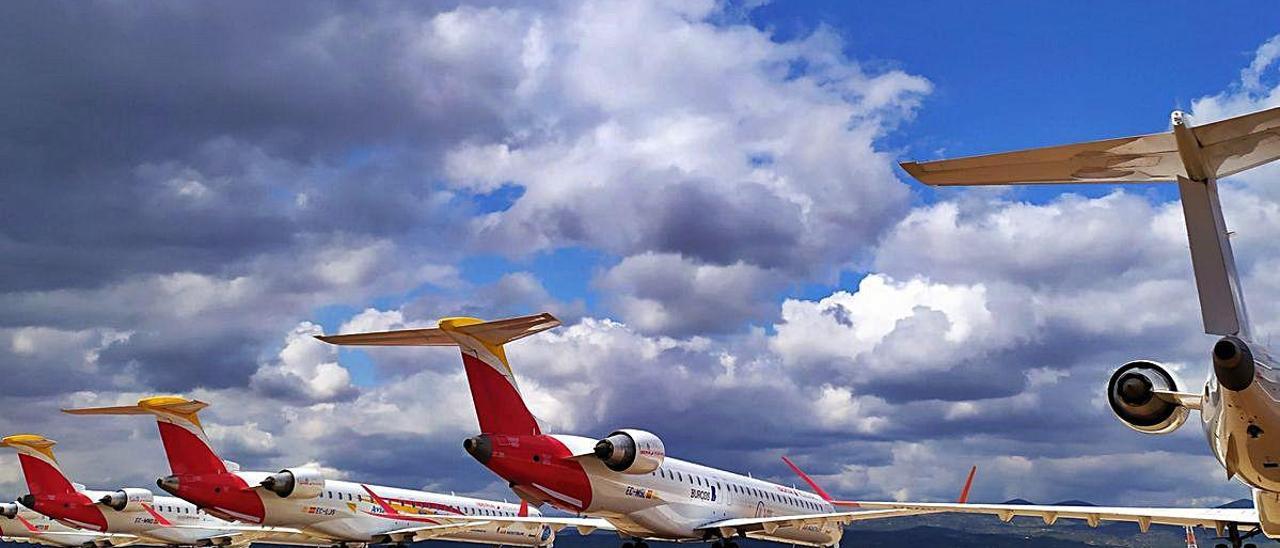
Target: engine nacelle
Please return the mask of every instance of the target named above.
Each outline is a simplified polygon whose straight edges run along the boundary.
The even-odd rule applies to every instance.
[[[1137,431],[1150,434],[1163,434],[1172,432],[1180,427],[1188,419],[1189,408],[1156,396],[1155,390],[1178,391],[1175,380],[1160,364],[1151,361],[1139,360],[1124,364],[1111,376],[1107,390],[1108,401],[1113,412],[1125,425]]]
[[[285,469],[262,480],[260,485],[282,498],[295,499],[308,499],[317,497],[324,491],[325,481],[323,475],[319,470],[303,468]]]
[[[617,430],[595,444],[594,454],[612,470],[629,474],[647,474],[657,469],[665,458],[665,448],[660,438],[647,431],[632,429]]]
[[[140,511],[144,510],[143,505],[147,505],[152,504],[153,498],[153,493],[147,489],[135,488],[125,488],[104,495],[98,502],[103,505],[117,511]]]
[[[16,518],[21,510],[21,508],[19,504],[15,502],[6,503],[0,504],[0,516],[8,519],[12,519]]]

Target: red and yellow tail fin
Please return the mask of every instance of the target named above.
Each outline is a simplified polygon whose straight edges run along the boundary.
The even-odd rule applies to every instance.
[[[60,468],[52,448],[57,442],[36,434],[16,434],[0,439],[0,446],[10,447],[16,450],[30,493],[36,496],[75,492],[77,489]]]
[[[63,409],[66,413],[80,415],[154,415],[173,475],[197,474],[216,474],[228,472],[225,463],[218,457],[202,427],[198,413],[209,404],[200,401],[177,396],[155,396],[142,399],[135,405]]]
[[[458,346],[461,350],[462,358],[478,419],[482,433],[521,435],[533,435],[541,433],[537,421],[525,404],[504,350],[505,344],[560,325],[560,321],[549,313],[490,321],[463,317],[441,319],[436,328],[417,329],[327,336],[317,336],[321,341],[337,345],[370,346]]]

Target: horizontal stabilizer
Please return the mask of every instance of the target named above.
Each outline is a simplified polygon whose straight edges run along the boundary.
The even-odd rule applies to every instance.
[[[449,318],[439,321],[442,327],[375,332],[340,335],[316,336],[318,340],[337,345],[374,346],[453,346],[459,343],[446,333],[446,329],[467,335],[492,346],[498,346],[561,325],[560,321],[548,312],[534,315],[511,318],[486,322],[472,318]]]
[[[176,396],[155,396],[142,399],[134,405],[72,408],[63,408],[63,412],[75,415],[138,415],[155,414],[159,412],[165,412],[183,417],[199,425],[197,413],[207,407],[207,403],[197,400]]]
[[[1185,124],[1182,112],[1173,113],[1174,131],[1169,132],[926,162],[905,162],[901,164],[904,170],[923,183],[938,186],[967,185],[999,185],[1025,183],[1117,183],[1172,182],[1181,177],[1196,180],[1225,177],[1280,158],[1280,108],[1274,108],[1193,128]]]

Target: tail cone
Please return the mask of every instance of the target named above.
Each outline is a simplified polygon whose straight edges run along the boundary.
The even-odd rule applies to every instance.
[[[173,475],[172,475],[157,479],[156,483],[158,487],[167,492],[176,496],[178,491],[180,482],[178,477]]]

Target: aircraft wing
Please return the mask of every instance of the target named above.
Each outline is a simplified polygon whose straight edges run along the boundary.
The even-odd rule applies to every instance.
[[[1186,124],[1180,112],[1174,112],[1172,132],[1161,133],[934,161],[901,163],[903,169],[925,184],[940,186],[961,185],[1002,185],[1016,183],[1126,183],[1174,181],[1181,177],[1197,180],[1226,177],[1280,158],[1280,108],[1273,108],[1195,127]]]
[[[530,527],[546,525],[557,531],[570,527],[577,529],[580,534],[587,535],[597,530],[614,531],[618,530],[609,522],[601,518],[568,517],[552,516],[477,516],[455,515],[438,515],[430,517],[443,521],[458,522],[478,522],[504,524],[523,524]]]
[[[436,523],[396,530],[385,533],[400,542],[429,540],[443,536],[447,536],[479,526],[494,524],[515,527],[523,527],[533,531],[547,525],[557,532],[568,527],[573,527],[582,535],[587,535],[599,530],[616,531],[615,527],[604,519],[594,518],[539,516],[478,516],[456,515],[433,515],[429,517]]]
[[[105,540],[112,546],[125,546],[138,544],[144,540],[137,536],[129,534],[102,534],[80,531],[42,531],[29,537],[32,542],[49,545],[57,545],[62,546],[79,545],[84,537],[92,537],[98,541]],[[159,542],[153,544],[162,545],[167,543]]]
[[[259,526],[228,523],[214,527],[207,525],[193,525],[171,524],[166,528],[184,529],[214,530],[220,532],[201,539],[201,541],[209,541],[216,545],[226,544],[211,541],[220,540],[227,540],[231,546],[257,542],[280,544],[318,546],[332,546],[338,539],[316,536],[296,528]]]
[[[926,513],[946,512],[994,515],[1006,522],[1017,516],[1039,517],[1050,526],[1059,519],[1080,519],[1095,527],[1103,521],[1137,523],[1144,533],[1152,524],[1165,525],[1206,527],[1221,531],[1228,524],[1258,525],[1260,520],[1255,509],[1197,508],[1164,508],[1080,506],[1027,505],[952,503],[920,503],[866,502],[858,501],[860,507],[878,509],[894,509]]]
[[[700,526],[696,530],[708,531],[720,534],[727,538],[737,534],[743,534],[749,536],[753,533],[761,532],[770,535],[780,528],[801,527],[812,525],[819,526],[835,523],[845,526],[857,521],[864,521],[940,512],[935,510],[913,510],[892,508],[847,512],[839,512],[768,517],[735,518],[713,522]]]

